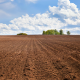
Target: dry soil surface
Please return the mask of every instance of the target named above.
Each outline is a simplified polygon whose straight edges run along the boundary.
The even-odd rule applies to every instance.
[[[54,35],[56,36],[48,35],[33,35],[23,36],[19,36],[15,35],[17,36],[0,36],[0,80],[80,80],[80,36],[76,35],[77,36],[71,35],[70,36],[64,35]]]

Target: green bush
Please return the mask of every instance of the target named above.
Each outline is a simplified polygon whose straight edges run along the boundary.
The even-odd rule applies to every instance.
[[[63,35],[63,30],[61,28],[60,33],[60,35]]]
[[[60,35],[60,34],[55,28],[54,33],[56,35]]]
[[[67,35],[70,35],[70,31],[67,31]]]
[[[20,34],[16,34],[19,35],[28,35],[25,33],[18,33]]]
[[[42,31],[44,32],[41,34],[46,35],[46,31]]]

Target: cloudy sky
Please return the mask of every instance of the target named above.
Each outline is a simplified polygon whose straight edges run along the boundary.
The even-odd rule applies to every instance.
[[[24,32],[28,34],[42,34],[42,31],[45,30],[51,29],[55,29],[59,30],[63,28],[65,35],[68,30],[70,31],[72,35],[80,35],[80,0],[0,0],[0,35],[16,35],[18,33]]]

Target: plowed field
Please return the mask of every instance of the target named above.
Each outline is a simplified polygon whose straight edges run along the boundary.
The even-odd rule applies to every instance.
[[[56,36],[48,35],[29,35],[27,36],[0,36],[0,80],[80,80],[80,36],[75,35],[77,36],[72,35],[68,36],[66,35],[65,37],[64,35],[60,36],[54,35]]]

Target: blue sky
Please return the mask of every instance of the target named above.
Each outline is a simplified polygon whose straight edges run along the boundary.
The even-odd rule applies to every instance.
[[[24,32],[28,34],[42,34],[43,29],[44,30],[53,29],[57,29],[59,31],[61,29],[63,29],[64,33],[67,34],[65,33],[69,30],[71,33],[71,35],[80,35],[80,3],[79,5],[80,1],[80,0],[0,0],[0,35],[16,35],[17,33]]]

